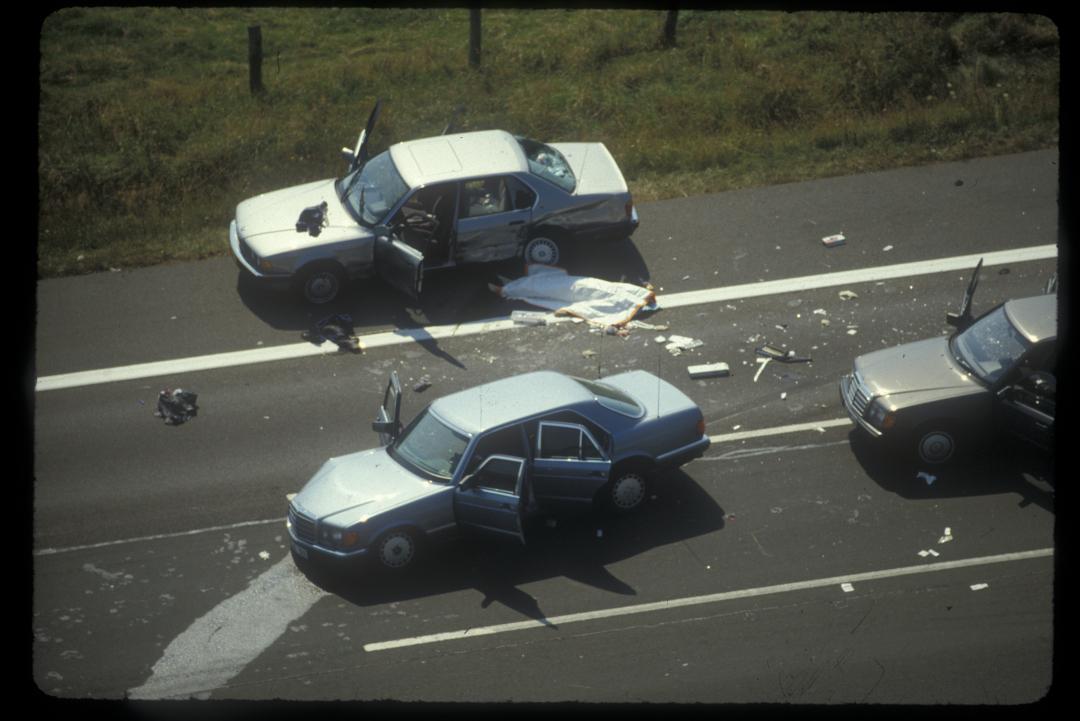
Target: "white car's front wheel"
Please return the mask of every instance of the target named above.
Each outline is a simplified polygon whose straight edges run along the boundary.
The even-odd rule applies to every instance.
[[[309,303],[319,305],[329,303],[337,297],[344,283],[344,275],[340,268],[331,264],[319,264],[306,269],[300,274],[298,289],[302,298]]]

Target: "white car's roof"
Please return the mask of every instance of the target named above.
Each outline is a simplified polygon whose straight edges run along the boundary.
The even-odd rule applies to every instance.
[[[488,130],[433,137],[402,142],[392,145],[389,150],[393,161],[404,181],[412,188],[433,183],[465,178],[527,171],[528,167],[524,152],[519,144],[510,133],[500,130]]]

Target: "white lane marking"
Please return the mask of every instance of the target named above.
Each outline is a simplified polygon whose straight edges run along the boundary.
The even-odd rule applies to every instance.
[[[140,537],[59,548],[50,548],[40,549],[33,552],[33,556],[51,555],[100,548],[125,544],[171,539],[220,531],[230,531],[245,527],[277,523],[284,524],[286,519],[282,516],[281,518],[242,522],[231,524],[171,533],[150,535]]]
[[[245,590],[227,599],[195,622],[171,642],[152,669],[151,676],[140,686],[129,691],[128,698],[138,699],[190,698],[220,688],[239,673],[282,635],[290,623],[305,614],[313,605],[328,594],[307,580],[295,567],[287,554],[283,559],[252,581]]]
[[[1055,244],[1031,247],[822,274],[671,294],[657,297],[661,309],[709,303],[879,280],[972,269],[980,257],[986,266],[1050,259],[1058,256]],[[292,359],[338,352],[335,344],[327,341],[320,345],[301,343],[231,352],[39,377],[36,382],[36,391],[54,390],[127,380],[163,376],[280,360]],[[498,318],[457,324],[382,332],[360,337],[363,347],[370,348],[498,331],[519,327],[508,318]]]
[[[1054,551],[1051,547],[1037,550],[960,560],[939,562],[754,588],[578,613],[539,619],[480,627],[381,642],[368,643],[363,646],[365,651],[372,652],[491,635],[536,628],[557,627],[573,623],[660,611],[768,595],[813,589],[848,583],[853,584],[869,581],[1052,556]]]
[[[763,429],[743,431],[710,436],[710,441],[714,444],[767,436],[825,429],[842,426],[853,426],[853,422],[845,417],[822,421],[809,422],[775,427]]]

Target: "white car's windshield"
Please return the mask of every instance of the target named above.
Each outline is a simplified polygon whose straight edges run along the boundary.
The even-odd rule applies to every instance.
[[[390,448],[390,452],[393,457],[424,472],[446,480],[452,477],[461,459],[469,440],[467,436],[449,427],[429,410],[425,410],[408,426]]]
[[[346,176],[338,185],[342,201],[363,224],[372,226],[381,221],[409,189],[398,172],[388,150],[371,159],[360,168]]]
[[[1031,344],[1013,327],[1005,313],[1003,305],[985,316],[955,337],[952,343],[953,351],[961,362],[986,383],[994,383],[1014,365]]]

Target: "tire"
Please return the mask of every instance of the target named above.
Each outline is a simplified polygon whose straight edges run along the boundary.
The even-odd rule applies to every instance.
[[[955,460],[963,446],[960,438],[954,427],[950,424],[942,422],[935,422],[926,424],[918,428],[913,435],[914,457],[919,461],[925,464],[937,467],[943,466]]]
[[[420,549],[418,534],[409,529],[395,529],[381,536],[375,546],[375,558],[381,568],[387,571],[396,572],[402,572],[416,564]]]
[[[315,305],[323,305],[331,302],[338,297],[345,281],[345,276],[340,266],[330,263],[320,263],[304,269],[299,276],[296,289],[299,295],[305,302]]]
[[[606,507],[617,514],[627,514],[637,510],[642,506],[647,495],[648,479],[643,469],[631,467],[619,470],[614,474],[611,480],[605,487],[604,491]]]
[[[524,263],[529,264],[556,265],[559,261],[562,254],[558,243],[554,240],[545,236],[537,236],[528,241],[523,252]]]

